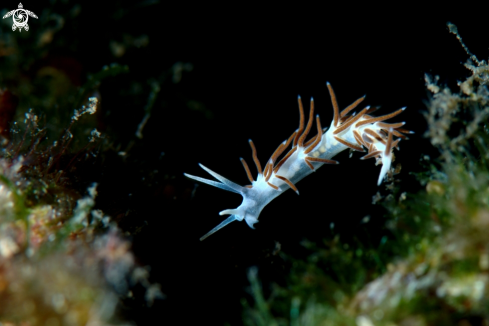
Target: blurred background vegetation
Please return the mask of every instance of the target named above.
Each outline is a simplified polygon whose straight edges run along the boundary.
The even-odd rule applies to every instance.
[[[489,213],[487,186],[489,180],[487,118],[489,108],[486,27],[483,20],[473,19],[472,8],[449,8],[443,15],[439,9],[406,7],[400,11],[370,4],[342,8],[191,4],[150,0],[105,2],[39,1],[22,4],[39,18],[29,18],[29,31],[12,31],[12,18],[2,19],[0,27],[0,325],[144,325],[205,323],[215,325],[488,325]],[[296,96],[312,97],[326,126],[333,114],[325,82],[332,83],[342,108],[367,93],[366,104],[381,107],[381,115],[407,105],[408,109],[398,119],[416,134],[400,143],[401,151],[396,153],[397,174],[377,188],[378,168],[371,161],[361,162],[358,154],[340,153],[338,166],[327,166],[298,184],[302,196],[286,193],[265,208],[255,231],[238,222],[200,243],[198,238],[220,222],[219,211],[240,204],[240,197],[184,179],[183,172],[200,175],[199,162],[240,184],[247,182],[238,157],[251,157],[247,139],[254,139],[261,161],[298,126]],[[19,4],[4,2],[0,8],[2,17]],[[466,48],[458,40],[462,35]]]

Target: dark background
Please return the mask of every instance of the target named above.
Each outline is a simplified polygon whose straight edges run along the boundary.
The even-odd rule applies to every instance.
[[[202,242],[198,239],[224,219],[216,213],[224,209],[237,207],[242,202],[238,195],[204,185],[198,185],[182,176],[184,172],[211,179],[196,163],[202,164],[240,184],[249,184],[238,157],[252,163],[248,139],[255,141],[262,165],[280,143],[298,127],[297,94],[307,101],[313,96],[324,127],[332,120],[332,107],[325,83],[330,81],[342,108],[367,93],[365,104],[382,107],[378,114],[386,114],[406,105],[407,110],[392,121],[407,121],[406,128],[416,132],[409,141],[401,141],[396,163],[402,163],[401,184],[403,191],[415,191],[421,187],[409,172],[418,171],[421,153],[437,156],[424,136],[426,125],[422,112],[427,98],[424,73],[439,75],[441,83],[456,89],[456,82],[469,74],[461,64],[469,57],[445,25],[449,21],[455,24],[469,49],[480,59],[487,59],[489,54],[488,27],[480,8],[410,6],[408,2],[392,6],[346,4],[342,6],[300,6],[252,6],[246,3],[218,5],[150,1],[132,2],[103,2],[87,1],[82,3],[62,2],[35,2],[22,4],[39,16],[55,13],[65,18],[64,27],[54,34],[53,41],[41,56],[39,65],[55,65],[68,57],[77,63],[66,67],[67,75],[77,68],[80,86],[87,76],[112,63],[128,65],[130,73],[104,80],[96,91],[101,101],[99,128],[113,143],[114,153],[131,146],[125,159],[109,153],[91,176],[100,184],[97,206],[115,218],[133,241],[133,248],[140,264],[151,266],[151,281],[160,283],[166,298],[158,301],[150,308],[144,308],[136,301],[127,301],[125,313],[142,325],[168,322],[178,317],[182,324],[206,323],[239,325],[241,321],[241,298],[248,297],[246,271],[256,265],[266,293],[273,282],[286,288],[290,265],[285,256],[273,255],[278,242],[284,255],[300,259],[304,257],[302,240],[320,241],[339,233],[346,243],[354,238],[376,245],[384,234],[382,207],[372,205],[372,197],[379,191],[386,193],[384,185],[376,187],[380,167],[372,161],[360,161],[358,152],[349,160],[347,151],[337,155],[340,165],[324,167],[298,184],[301,196],[289,191],[275,200],[262,212],[256,231],[242,223],[234,223]],[[161,86],[142,140],[136,140],[134,133],[143,117],[152,79]],[[148,45],[127,47],[125,54],[117,58],[111,50],[110,43],[147,35]],[[183,73],[180,83],[173,83],[171,69],[176,62],[192,63],[192,71]],[[36,29],[36,19],[30,19],[31,33]],[[371,218],[368,224],[360,223],[368,214]],[[28,73],[36,73],[34,64]],[[15,9],[17,3],[7,5]]]

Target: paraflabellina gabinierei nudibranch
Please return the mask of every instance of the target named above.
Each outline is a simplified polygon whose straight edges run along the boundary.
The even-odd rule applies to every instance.
[[[200,164],[200,166],[220,182],[215,181],[187,174],[185,176],[216,187],[242,195],[243,201],[241,205],[235,209],[228,209],[221,211],[220,215],[231,214],[228,218],[201,238],[201,241],[235,220],[241,221],[244,219],[251,228],[256,223],[263,208],[275,198],[290,188],[300,194],[295,184],[324,164],[339,164],[333,157],[345,149],[350,149],[361,152],[365,152],[364,148],[368,148],[368,153],[360,159],[376,158],[377,163],[383,163],[378,180],[379,186],[389,170],[394,157],[392,152],[393,148],[398,148],[399,140],[408,138],[404,135],[412,132],[401,128],[406,122],[394,123],[388,123],[382,122],[399,114],[406,109],[404,107],[390,114],[377,117],[371,115],[375,108],[366,107],[358,113],[349,113],[363,101],[365,97],[361,97],[340,112],[333,89],[329,83],[327,83],[334,111],[333,120],[328,130],[322,128],[319,115],[315,117],[316,122],[317,134],[308,140],[306,140],[314,121],[314,101],[312,97],[307,125],[305,123],[303,105],[299,95],[298,99],[300,118],[299,128],[289,138],[279,145],[265,165],[263,169],[257,157],[257,152],[253,142],[249,140],[255,165],[258,171],[258,175],[255,181],[246,161],[240,158],[251,184],[243,187],[229,180]],[[290,145],[289,151],[279,160],[281,156]],[[394,135],[399,139],[393,140]]]

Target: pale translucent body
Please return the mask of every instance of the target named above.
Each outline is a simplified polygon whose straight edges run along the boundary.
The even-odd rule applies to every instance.
[[[312,149],[297,144],[297,149],[276,172],[272,171],[267,183],[264,174],[259,173],[257,179],[252,182],[252,187],[243,187],[229,180],[200,164],[200,166],[221,182],[218,182],[186,174],[190,178],[229,191],[235,192],[243,196],[242,204],[234,209],[221,210],[220,215],[230,215],[229,217],[201,238],[203,240],[228,224],[236,220],[240,221],[244,220],[252,228],[257,221],[263,208],[275,198],[291,187],[285,182],[276,176],[280,176],[285,178],[295,185],[301,180],[326,163],[310,161],[314,169],[313,171],[306,162],[306,157],[332,160],[334,156],[350,147],[336,140],[335,136],[352,144],[360,146],[354,136],[353,131],[357,132],[363,137],[367,137],[369,142],[365,141],[370,147],[370,152],[380,151],[377,157],[378,162],[382,163],[382,167],[378,181],[379,186],[389,170],[392,162],[392,148],[386,148],[390,141],[386,144],[364,132],[367,128],[380,135],[384,135],[385,127],[381,127],[378,122],[355,126],[361,122],[372,118],[372,116],[362,116],[357,121],[341,132],[333,134],[341,125],[334,126],[334,120],[327,131],[323,133],[321,141]],[[268,183],[278,187],[278,191],[272,187]],[[387,136],[383,136],[383,141],[389,140]],[[389,131],[392,142],[392,127]],[[309,150],[308,154],[304,153]]]

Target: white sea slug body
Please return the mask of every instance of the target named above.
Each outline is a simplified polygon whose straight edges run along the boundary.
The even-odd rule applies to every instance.
[[[221,211],[220,215],[230,215],[229,217],[201,238],[203,240],[228,224],[236,220],[240,221],[244,219],[251,228],[257,222],[262,209],[276,197],[288,189],[293,189],[298,195],[299,192],[295,184],[324,164],[338,164],[338,162],[330,159],[345,149],[352,149],[363,153],[367,147],[368,153],[360,159],[376,158],[378,163],[382,163],[382,167],[378,182],[379,186],[389,169],[393,158],[392,151],[394,147],[398,148],[399,138],[408,138],[402,133],[413,133],[401,128],[405,122],[389,124],[382,122],[401,113],[405,108],[400,109],[390,114],[378,117],[374,117],[369,114],[376,109],[365,108],[358,113],[348,114],[364,100],[363,96],[340,112],[331,84],[326,83],[332,100],[334,112],[333,120],[328,130],[324,133],[318,114],[314,120],[314,100],[311,99],[310,115],[306,126],[301,98],[298,98],[300,117],[299,128],[287,140],[280,144],[265,165],[263,169],[257,157],[255,145],[249,140],[252,151],[253,159],[258,171],[257,180],[253,179],[251,172],[245,160],[241,160],[251,184],[243,187],[229,180],[200,164],[200,166],[220,182],[185,174],[189,178],[229,191],[238,193],[244,197],[241,205],[235,209],[228,209]],[[315,119],[317,135],[306,141]],[[279,161],[279,158],[290,145],[290,150]],[[393,136],[400,137],[393,141]]]

